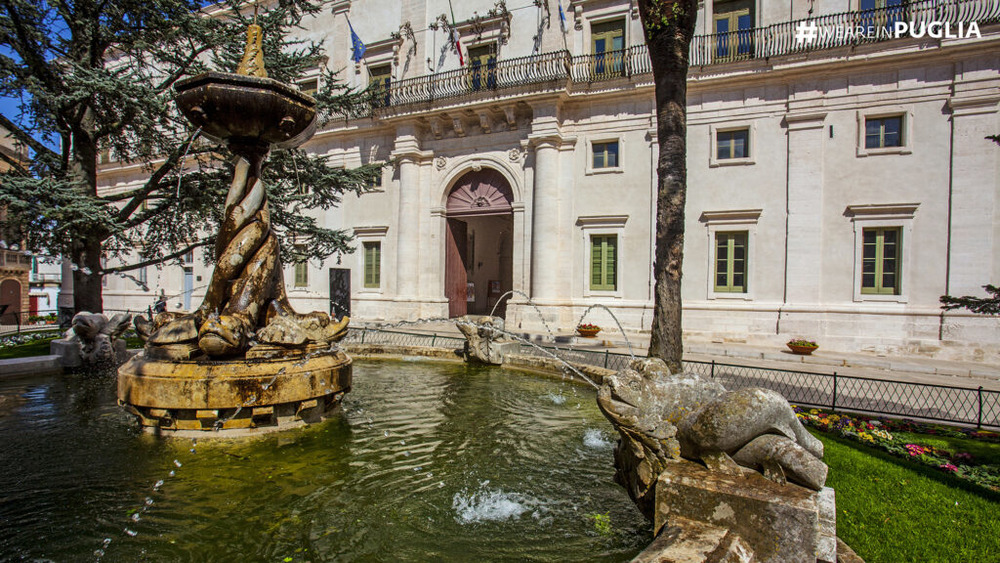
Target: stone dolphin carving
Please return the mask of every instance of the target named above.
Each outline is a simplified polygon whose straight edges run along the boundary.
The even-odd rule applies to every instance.
[[[665,363],[658,359],[638,359],[616,374],[606,378],[598,394],[598,406],[619,432],[620,439],[615,451],[616,477],[647,517],[652,516],[656,480],[666,464],[681,458],[702,462],[710,469],[737,475],[742,474],[741,466],[760,471],[767,478],[782,483],[788,480],[814,490],[820,490],[825,484],[828,467],[822,462],[823,444],[806,431],[785,399],[776,392],[759,388],[751,388],[729,391],[717,383],[691,373],[671,374]]]

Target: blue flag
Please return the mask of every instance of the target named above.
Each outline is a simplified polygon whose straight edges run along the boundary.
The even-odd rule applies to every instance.
[[[355,32],[349,20],[348,21],[351,33],[352,53],[352,58],[355,63],[359,63],[362,59],[366,50],[366,46]]]
[[[566,31],[566,17],[560,0],[558,3],[560,22],[561,27],[564,32]]]

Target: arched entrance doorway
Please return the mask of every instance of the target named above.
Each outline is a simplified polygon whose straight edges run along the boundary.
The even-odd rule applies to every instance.
[[[466,173],[454,185],[447,198],[446,211],[447,218],[445,292],[449,305],[449,316],[453,318],[467,314],[488,314],[501,296],[512,288],[513,193],[509,183],[501,173],[493,169],[484,168]],[[503,316],[505,312],[505,303],[497,308],[497,315]]]
[[[21,311],[21,284],[18,280],[12,279],[7,279],[0,282],[0,316],[0,324],[17,324],[19,315]]]

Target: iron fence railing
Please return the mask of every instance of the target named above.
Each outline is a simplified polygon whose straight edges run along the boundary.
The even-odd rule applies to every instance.
[[[350,327],[347,336],[340,342],[344,344],[359,344],[405,346],[440,347],[456,349],[464,346],[465,338],[444,335],[404,332],[400,331]]]
[[[837,410],[965,424],[986,427],[1000,428],[1000,392],[979,388],[926,384],[831,374],[700,361],[684,361],[686,369],[718,381],[730,390],[748,387],[763,387],[779,392],[792,404]],[[464,346],[464,338],[390,330],[352,328],[343,342],[407,346],[432,346],[456,349]],[[520,354],[544,357],[555,356],[570,363],[591,365],[617,371],[627,366],[632,357],[627,354],[615,353],[608,350],[585,350],[521,343]]]
[[[20,311],[5,311],[0,314],[0,336],[7,336],[21,333],[70,328],[68,322],[72,317],[72,313],[60,319],[58,310],[41,310],[36,312]],[[134,317],[140,315],[148,315],[149,311],[141,310],[127,310],[105,309],[104,314],[109,317],[119,313],[129,313]]]
[[[690,47],[689,64],[693,67],[816,51],[894,39],[893,29],[896,22],[906,22],[918,26],[935,22],[948,22],[953,25],[975,22],[980,26],[1000,22],[1000,0],[923,0],[866,10],[843,12],[720,33],[694,36]],[[572,83],[590,83],[642,76],[647,80],[652,68],[646,45],[642,44],[617,51],[573,56],[566,50],[503,60],[393,82],[387,87],[383,84],[371,87],[368,103],[350,113],[352,118],[390,112],[402,106],[516,90],[521,94],[564,89]],[[817,32],[808,38],[800,34],[804,25]]]

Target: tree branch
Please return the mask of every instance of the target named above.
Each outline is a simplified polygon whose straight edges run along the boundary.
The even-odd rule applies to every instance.
[[[130,271],[149,266],[156,265],[178,258],[191,251],[198,248],[214,244],[214,240],[210,239],[204,239],[175,252],[164,256],[161,256],[133,264],[103,269],[98,273],[102,275],[118,273]]]
[[[5,128],[20,141],[24,143],[37,153],[46,157],[54,159],[58,161],[61,156],[36,140],[19,126],[15,124],[4,115],[0,114],[0,126]]]

